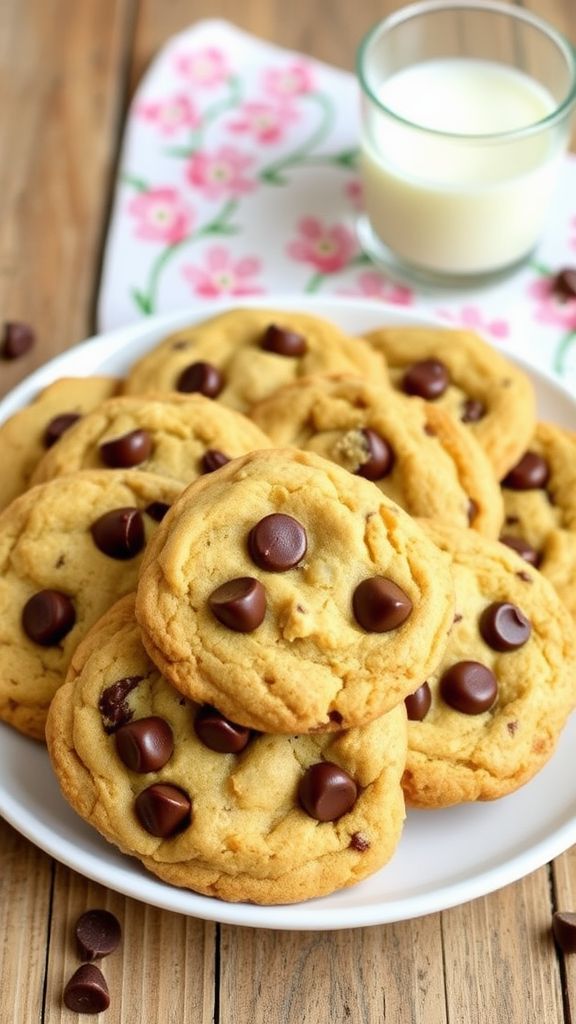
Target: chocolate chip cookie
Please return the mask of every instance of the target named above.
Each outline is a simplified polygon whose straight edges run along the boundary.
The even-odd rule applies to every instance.
[[[118,379],[107,377],[60,378],[43,390],[33,402],[13,415],[0,426],[0,447],[3,469],[0,479],[0,509],[5,507],[28,487],[35,467],[42,457],[80,417],[94,409],[118,390],[120,383]]]
[[[171,883],[226,900],[269,904],[301,901],[355,883],[381,867],[391,857],[401,833],[404,811],[400,781],[406,754],[406,716],[402,705],[361,729],[311,736],[259,735],[228,720],[212,708],[191,703],[170,686],[144,652],[134,617],[133,599],[124,598],[101,619],[74,654],[66,683],[53,700],[47,724],[48,749],[63,792],[76,811],[123,851],[137,856],[150,871]]]
[[[440,661],[452,619],[452,583],[447,561],[416,523],[373,484],[312,453],[275,449],[245,456],[191,485],[161,526],[141,571],[136,608],[145,644],[153,660],[176,687],[197,702],[213,704],[234,721],[263,731],[296,733],[353,727],[371,720],[400,702]]]
[[[108,400],[74,426],[60,442],[46,454],[37,467],[32,479],[36,483],[83,469],[126,468],[138,469],[173,478],[185,484],[206,473],[210,473],[236,456],[271,446],[271,442],[257,426],[240,413],[213,402],[201,395],[180,396],[173,393],[115,397]]]
[[[539,423],[527,449],[502,482],[505,516],[501,540],[514,549],[531,565],[536,566],[553,584],[575,620],[576,618],[576,444],[576,435],[551,424]]]
[[[535,425],[535,401],[532,384],[526,374],[470,331],[415,326],[411,327],[385,327],[367,334],[365,338],[377,351],[383,353],[388,363],[390,380],[397,389],[408,395],[418,396],[444,407],[469,428],[486,453],[499,480],[513,466],[527,446]]]
[[[126,378],[125,393],[140,393],[153,390],[174,390],[186,393],[199,393],[244,412],[283,385],[301,376],[327,372],[349,372],[367,376],[374,381],[386,381],[384,358],[363,341],[344,334],[335,324],[305,313],[252,309],[233,309],[201,323],[179,330],[138,361]]]
[[[278,446],[291,445],[318,453],[352,472],[375,482],[379,488],[412,515],[430,517],[454,526],[471,527],[484,535],[497,537],[503,518],[502,501],[490,462],[473,436],[444,409],[416,398],[408,398],[393,391],[344,375],[306,378],[280,389],[252,410],[251,417]]]
[[[62,684],[74,647],[90,627],[117,598],[134,589],[144,546],[168,507],[180,492],[180,485],[163,477],[132,471],[78,473],[30,489],[0,514],[0,718],[28,735],[42,740],[47,709],[58,686]]]
[[[451,557],[456,597],[454,622],[444,657],[435,671],[426,677],[406,702],[409,720],[409,752],[403,781],[408,802],[422,807],[440,807],[464,801],[488,800],[504,796],[528,781],[552,754],[560,732],[576,701],[576,638],[572,620],[549,581],[511,549],[473,533],[430,524],[426,528],[434,542]]]

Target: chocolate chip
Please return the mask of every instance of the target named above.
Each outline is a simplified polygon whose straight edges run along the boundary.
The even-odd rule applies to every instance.
[[[91,961],[102,958],[114,952],[120,943],[121,935],[120,925],[113,913],[103,909],[91,909],[81,915],[76,924],[75,932],[80,958],[85,961]]]
[[[467,398],[463,404],[460,418],[463,423],[472,423],[480,421],[486,415],[486,408],[483,402],[477,399]]]
[[[391,580],[385,577],[378,576],[364,579],[356,588],[353,595],[353,611],[357,622],[368,632],[386,632],[396,628],[406,621],[412,612],[413,604],[407,594]]]
[[[349,811],[355,804],[358,793],[357,785],[352,777],[338,765],[326,760],[312,765],[306,771],[299,784],[298,793],[299,802],[309,816],[323,822],[336,820]]]
[[[74,973],[67,983],[64,992],[63,999],[67,1008],[78,1013],[97,1014],[106,1010],[110,1003],[109,991],[104,976],[98,967],[93,964],[82,964]]]
[[[194,723],[195,732],[202,743],[210,749],[219,753],[238,753],[245,749],[250,739],[250,730],[227,719],[211,706],[206,705],[199,710]]]
[[[453,619],[453,624],[456,624],[463,620],[463,616],[459,613],[455,613]]]
[[[175,351],[181,351],[187,349],[194,343],[190,340],[181,339],[176,341],[171,344],[171,349]]]
[[[540,554],[523,538],[510,535],[503,535],[499,538],[501,543],[516,551],[524,560],[535,567],[539,566],[540,560]]]
[[[43,441],[44,447],[49,448],[59,440],[63,434],[81,418],[80,414],[76,413],[64,413],[54,417],[48,424],[45,429],[43,436]]]
[[[481,614],[479,624],[480,632],[485,642],[493,649],[500,652],[516,650],[527,642],[531,633],[531,625],[529,621],[520,609],[512,603],[504,602],[496,602],[489,605]]]
[[[251,558],[260,568],[274,572],[282,572],[291,569],[301,561],[307,551],[307,536],[304,527],[294,518],[285,514],[273,513],[260,520],[251,530],[248,536],[248,547]]]
[[[406,394],[432,400],[440,397],[446,390],[450,382],[448,371],[444,363],[436,359],[426,359],[414,363],[404,374],[402,385],[403,389]]]
[[[519,571],[514,574],[524,582],[531,583],[533,582],[533,577],[531,577],[529,573],[524,571]]]
[[[359,852],[364,852],[370,848],[370,842],[361,832],[351,834],[349,846],[353,849]]]
[[[328,717],[329,721],[337,725],[342,725],[343,717],[341,713],[335,710],[333,710],[328,713]]]
[[[163,838],[171,837],[181,831],[189,825],[191,818],[191,802],[189,796],[180,788],[168,783],[155,783],[140,793],[135,802],[135,808],[138,819],[145,830],[155,836]]]
[[[428,683],[424,682],[414,693],[405,698],[405,703],[408,719],[412,721],[422,721],[425,717],[431,705],[431,692]]]
[[[98,705],[103,721],[104,730],[108,733],[113,733],[121,726],[132,719],[134,711],[129,708],[126,699],[128,695],[142,680],[143,676],[135,676],[131,677],[125,677],[112,684],[103,691],[100,697]]]
[[[261,344],[261,348],[266,351],[289,357],[297,357],[305,354],[308,348],[306,340],[303,336],[288,329],[283,328],[271,323],[264,333]]]
[[[129,769],[138,773],[146,773],[159,770],[168,762],[172,755],[174,747],[173,733],[169,723],[157,716],[142,718],[121,726],[115,734],[116,750],[120,758]]]
[[[532,451],[527,451],[502,481],[502,486],[509,489],[522,491],[527,490],[544,488],[548,482],[550,473],[549,466],[546,460],[538,454]]]
[[[217,368],[208,362],[198,361],[187,366],[182,372],[178,378],[176,387],[178,391],[186,393],[200,393],[209,398],[216,398],[224,386],[223,376]]]
[[[478,505],[474,499],[469,498],[467,508],[467,516],[469,525],[471,525],[477,515],[479,510]]]
[[[36,340],[34,331],[27,323],[13,321],[4,323],[4,329],[2,338],[0,342],[0,357],[6,360],[11,360],[22,357],[32,348]]]
[[[201,462],[202,473],[206,474],[211,473],[222,467],[230,461],[230,458],[224,453],[215,449],[208,449],[202,457]]]
[[[44,589],[31,597],[25,604],[22,614],[22,624],[25,634],[34,642],[43,646],[51,646],[56,645],[68,634],[75,624],[76,616],[74,605],[70,597],[66,594],[56,590]]]
[[[576,952],[576,913],[556,911],[553,915],[552,922],[552,929],[555,941],[560,948],[564,953],[572,953]]]
[[[158,501],[154,501],[145,508],[145,513],[157,522],[161,522],[169,510],[171,506],[164,502]]]
[[[264,588],[258,580],[250,577],[241,577],[226,582],[210,594],[209,605],[214,615],[221,623],[229,628],[238,632],[250,632],[256,629],[263,621],[266,609],[266,596]]]
[[[143,517],[137,508],[126,507],[113,510],[103,515],[92,524],[90,528],[94,542],[100,551],[110,557],[120,560],[127,560],[136,556],[143,548],[145,544],[145,534]]]
[[[576,268],[568,267],[559,271],[553,280],[553,291],[562,301],[568,301],[576,299]]]
[[[444,673],[440,681],[440,692],[445,703],[461,713],[472,715],[480,714],[492,707],[497,695],[497,682],[495,676],[486,666],[474,661],[462,661],[455,664]]]
[[[512,721],[507,722],[507,729],[510,735],[514,735],[518,728],[518,723],[517,719]]]
[[[395,459],[394,452],[389,443],[374,430],[368,428],[361,431],[367,447],[367,455],[366,459],[355,472],[362,477],[374,481],[384,478],[391,472]]]
[[[152,451],[152,440],[147,430],[137,429],[122,436],[101,444],[100,449],[102,461],[110,468],[129,468],[142,463],[148,459]]]

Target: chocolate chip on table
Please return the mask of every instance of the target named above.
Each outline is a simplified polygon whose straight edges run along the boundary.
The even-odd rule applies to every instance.
[[[115,951],[120,944],[121,936],[120,924],[114,914],[104,909],[91,909],[82,914],[77,921],[75,931],[79,956],[83,961],[91,961],[105,957]]]
[[[355,804],[358,793],[358,788],[353,778],[339,766],[331,762],[323,761],[312,765],[307,769],[299,784],[298,795],[300,804],[309,816],[319,821],[335,821],[350,810]]]
[[[207,449],[203,455],[201,461],[202,472],[205,474],[213,472],[229,462],[230,458],[224,453],[216,449]]]
[[[544,488],[548,482],[550,474],[549,466],[546,460],[535,452],[528,450],[519,461],[502,480],[502,487],[509,489],[521,491]]]
[[[303,336],[294,331],[271,324],[264,333],[261,344],[261,348],[265,351],[288,357],[296,357],[304,355],[308,348],[306,340]]]
[[[273,513],[260,520],[250,531],[248,538],[248,547],[250,556],[256,565],[263,569],[274,572],[285,572],[297,565],[305,556],[307,548],[307,536],[304,527],[294,518],[285,514]]]
[[[405,698],[405,703],[408,719],[412,721],[422,721],[425,717],[431,705],[431,691],[428,683],[424,682],[414,693]]]
[[[132,719],[134,711],[129,707],[126,698],[145,677],[139,676],[121,678],[106,688],[102,693],[99,700],[98,707],[103,720],[103,725],[106,732],[110,734]]]
[[[355,474],[367,479],[374,481],[384,478],[391,473],[395,460],[394,451],[388,442],[377,432],[369,428],[360,430],[367,446],[367,459],[356,469]]]
[[[245,749],[250,739],[250,730],[229,720],[211,706],[207,705],[198,710],[194,723],[194,727],[196,734],[202,743],[210,749],[219,753],[238,753]]]
[[[220,393],[224,385],[224,380],[220,371],[212,364],[203,361],[199,361],[191,364],[184,369],[178,378],[176,388],[179,392],[190,393],[199,393],[210,398],[216,398]]]
[[[69,428],[75,424],[81,417],[79,413],[64,413],[56,416],[50,420],[45,429],[43,436],[43,441],[44,447],[49,448],[53,446]]]
[[[531,623],[517,606],[508,602],[494,602],[483,611],[480,617],[479,626],[481,635],[485,642],[494,650],[501,652],[513,651],[524,645],[529,639],[531,632]]]
[[[174,748],[174,741],[171,727],[165,720],[157,716],[151,716],[135,720],[123,725],[116,731],[115,738],[116,750],[123,763],[131,770],[138,773],[146,773],[159,770],[168,762],[172,755]]]
[[[153,501],[144,509],[145,513],[157,522],[161,522],[169,510],[171,506],[165,502],[157,501]]]
[[[366,631],[379,633],[391,631],[404,623],[411,614],[413,607],[412,601],[406,593],[391,580],[385,577],[377,576],[363,580],[356,588],[353,595],[353,609],[356,620]]]
[[[19,358],[26,354],[33,346],[36,340],[35,333],[31,326],[23,322],[11,321],[4,324],[2,339],[0,341],[0,358],[7,360],[11,360]]]
[[[576,299],[576,268],[572,267],[568,267],[559,271],[553,280],[553,291],[562,301],[568,301]]]
[[[68,981],[64,990],[63,1000],[67,1008],[77,1013],[96,1014],[103,1012],[110,1006],[110,1000],[108,986],[102,973],[96,965],[88,963],[80,966]]]
[[[444,394],[450,382],[449,373],[444,363],[436,359],[425,359],[412,364],[405,373],[402,380],[402,387],[405,393],[412,396],[417,396],[429,400],[434,400]]]
[[[517,552],[524,560],[534,567],[538,567],[540,560],[540,554],[523,538],[504,534],[499,537],[500,542]]]
[[[464,401],[460,418],[462,423],[474,423],[479,421],[486,415],[486,409],[484,404],[481,400],[469,398]]]
[[[95,544],[101,552],[112,558],[119,560],[128,560],[138,555],[145,545],[144,521],[141,513],[137,508],[127,507],[112,510],[98,518],[90,527],[91,533]]]
[[[183,830],[190,823],[192,806],[189,796],[180,788],[168,783],[156,783],[141,792],[136,799],[135,808],[138,819],[145,830],[155,836],[162,838],[168,838]]]
[[[76,616],[74,605],[71,599],[67,594],[51,589],[44,589],[31,597],[25,604],[22,614],[22,626],[29,639],[42,646],[51,646],[56,645],[68,634],[75,624]]]
[[[555,941],[562,951],[566,953],[572,953],[576,952],[576,913],[572,912],[555,911],[553,915],[552,922],[552,929]]]
[[[480,663],[473,661],[461,661],[450,667],[443,675],[440,681],[440,693],[444,702],[456,710],[465,714],[474,715],[483,713],[491,708],[497,696],[497,681],[490,669]]]
[[[129,468],[145,462],[149,457],[152,451],[152,438],[146,430],[137,429],[124,435],[101,444],[100,449],[102,461],[110,468]]]
[[[257,628],[263,621],[266,609],[266,596],[264,588],[259,581],[251,577],[241,577],[226,582],[212,592],[209,598],[209,605],[215,617],[224,625],[237,632],[250,632]]]

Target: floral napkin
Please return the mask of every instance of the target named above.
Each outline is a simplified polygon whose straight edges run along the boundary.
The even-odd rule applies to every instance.
[[[222,21],[203,21],[171,39],[159,53],[140,84],[129,113],[111,222],[107,241],[99,307],[99,328],[106,330],[158,312],[174,310],[221,298],[297,293],[362,297],[430,313],[451,325],[463,325],[479,331],[493,343],[562,378],[576,388],[576,158],[567,156],[545,236],[531,263],[501,284],[471,291],[433,292],[396,283],[372,265],[359,248],[354,225],[363,201],[357,166],[359,103],[354,76],[259,40]]]

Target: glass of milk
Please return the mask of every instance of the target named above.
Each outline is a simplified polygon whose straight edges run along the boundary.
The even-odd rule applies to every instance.
[[[576,103],[576,62],[574,49],[559,31],[521,8],[498,2],[427,0],[401,9],[377,25],[361,43],[357,64],[362,96],[361,170],[366,212],[357,225],[362,248],[378,263],[412,279],[447,285],[477,283],[513,269],[528,257],[541,236],[570,132],[570,118]]]

